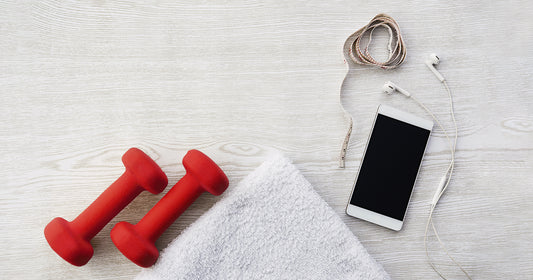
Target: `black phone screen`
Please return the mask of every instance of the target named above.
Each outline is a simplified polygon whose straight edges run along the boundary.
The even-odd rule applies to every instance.
[[[430,134],[430,130],[425,129],[378,113],[375,122],[374,127],[368,142],[366,150],[354,188],[350,204],[399,220],[403,220],[415,181]]]

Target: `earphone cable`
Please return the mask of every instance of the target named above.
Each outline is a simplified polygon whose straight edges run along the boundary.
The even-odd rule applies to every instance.
[[[435,202],[431,204],[424,235],[424,245],[427,259],[432,269],[443,279],[447,279],[438,269],[431,259],[427,245],[429,224],[431,224],[434,233],[440,245],[444,250],[446,254],[460,269],[468,279],[472,279],[470,275],[466,271],[451,255],[439,236],[432,219],[433,213],[436,206],[441,197],[450,184],[451,176],[453,172],[455,163],[455,153],[458,135],[458,130],[455,117],[452,94],[446,81],[442,81],[449,96],[450,111],[455,131],[453,144],[447,132],[441,123],[433,113],[415,97],[411,96],[411,98],[433,118],[445,135],[448,142],[451,153],[451,160],[445,174],[447,178],[446,182],[443,188],[440,192]]]

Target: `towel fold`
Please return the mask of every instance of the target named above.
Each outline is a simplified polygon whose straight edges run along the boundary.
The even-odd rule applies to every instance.
[[[288,159],[280,155],[265,162],[234,187],[230,187],[221,200],[189,227],[163,250],[157,263],[151,268],[142,270],[136,279],[282,279],[390,279],[388,275],[378,263],[372,258],[344,223],[319,195]]]

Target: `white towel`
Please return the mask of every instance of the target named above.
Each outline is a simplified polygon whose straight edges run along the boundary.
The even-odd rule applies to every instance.
[[[378,263],[370,256],[355,236],[299,172],[293,164],[283,156],[277,156],[264,163],[244,179],[236,187],[228,189],[223,198],[164,249],[157,263],[151,268],[142,270],[136,279],[341,279],[390,279],[388,275]]]

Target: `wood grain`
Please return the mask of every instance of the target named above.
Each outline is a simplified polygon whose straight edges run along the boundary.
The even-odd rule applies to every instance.
[[[119,157],[131,146],[139,147],[157,160],[173,185],[185,172],[179,162],[188,149],[199,148],[221,164],[234,186],[276,149],[287,155],[372,254],[395,279],[437,279],[423,252],[423,232],[429,201],[450,158],[442,131],[434,131],[409,209],[404,230],[397,233],[344,215],[344,210],[376,108],[381,102],[425,117],[424,111],[402,96],[384,96],[378,91],[387,79],[412,92],[441,118],[447,128],[451,128],[445,91],[422,63],[426,54],[436,51],[443,60],[438,68],[447,79],[454,94],[459,133],[456,169],[451,185],[435,212],[435,222],[444,242],[475,279],[524,279],[533,276],[533,175],[533,113],[532,80],[533,19],[528,15],[533,6],[528,0],[485,4],[472,1],[441,2],[413,1],[372,2],[354,1],[221,1],[137,3],[122,1],[45,1],[16,3],[0,2],[0,164],[0,174],[6,181],[0,192],[1,279],[131,279],[141,270],[116,251],[108,235],[113,225],[122,220],[137,222],[162,195],[142,194],[93,239],[95,255],[87,265],[78,269],[61,260],[48,246],[41,231],[54,216],[72,219],[124,171]],[[347,69],[341,52],[344,40],[379,12],[389,13],[399,22],[408,50],[406,61],[399,69],[391,71],[361,67],[352,70],[342,84]],[[156,242],[160,250],[219,199],[205,194]],[[354,130],[348,151],[346,169],[337,169],[339,151],[347,125],[339,105],[339,90],[343,91],[341,102],[354,117]],[[432,239],[430,247],[434,259],[450,279],[464,279]],[[378,31],[373,51],[383,53],[387,35]]]

